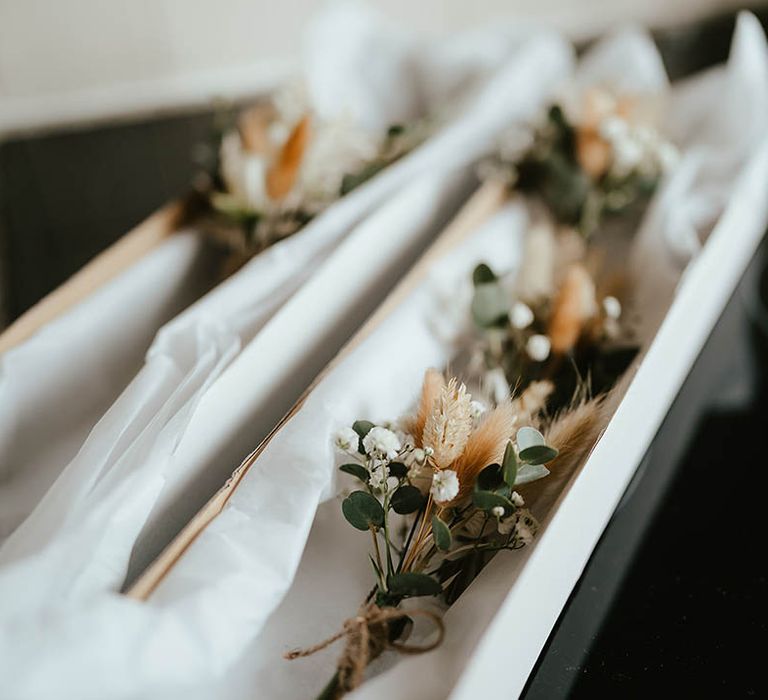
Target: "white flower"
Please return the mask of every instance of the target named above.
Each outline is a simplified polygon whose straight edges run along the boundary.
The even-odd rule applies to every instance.
[[[523,329],[531,325],[534,319],[534,314],[530,307],[524,303],[518,301],[513,304],[510,315],[510,320],[513,327],[517,329]]]
[[[613,319],[617,319],[620,317],[622,309],[621,304],[617,298],[613,296],[607,296],[603,299],[602,306],[603,304],[603,309],[607,317]]]
[[[533,334],[528,340],[526,344],[526,351],[530,358],[538,362],[546,360],[550,353],[551,347],[551,342],[547,336],[539,334]]]
[[[614,163],[613,167],[614,171],[617,175],[625,175],[631,173],[642,161],[645,154],[643,147],[635,138],[629,136],[616,142],[613,147]]]
[[[382,457],[390,460],[396,458],[401,448],[401,444],[396,434],[387,428],[377,426],[372,428],[363,439],[363,446],[367,454],[374,457]]]
[[[526,523],[526,519],[522,519],[517,522],[515,535],[517,540],[521,543],[526,545],[531,543],[534,536],[534,532]]]
[[[355,454],[358,452],[359,440],[358,434],[350,427],[345,427],[336,432],[334,439],[334,443],[339,450],[351,454]]]
[[[424,454],[428,457],[432,456],[434,454],[434,450],[431,446],[426,446],[422,449],[424,450]]]
[[[511,502],[518,508],[524,506],[524,500],[517,491],[513,491],[510,497]]]
[[[383,490],[386,488],[389,475],[389,470],[385,463],[377,463],[371,468],[370,472],[369,483],[371,487],[377,490]]]
[[[426,460],[427,456],[425,450],[419,448],[415,448],[411,454],[412,460],[418,465],[423,465]]]
[[[492,515],[498,518],[501,518],[504,514],[504,507],[502,506],[496,506],[491,509],[491,511]]]
[[[459,480],[456,472],[449,469],[435,471],[430,492],[437,503],[442,503],[449,502],[457,496],[459,491]]]
[[[661,167],[664,172],[667,172],[674,168],[678,163],[680,158],[679,152],[675,146],[668,142],[662,142],[657,149],[657,154]]]
[[[487,412],[488,408],[483,402],[475,400],[470,401],[470,413],[473,420],[476,421],[478,420]]]
[[[613,143],[623,138],[627,135],[629,127],[626,121],[618,116],[612,115],[602,120],[599,127],[600,136],[609,142]]]

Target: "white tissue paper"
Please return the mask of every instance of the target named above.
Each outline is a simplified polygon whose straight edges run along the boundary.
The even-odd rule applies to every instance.
[[[444,101],[456,102],[459,82],[463,87],[464,104],[449,125],[419,148],[320,215],[301,232],[271,247],[161,330],[138,377],[92,431],[77,457],[72,455],[78,440],[106,406],[104,399],[81,412],[92,391],[84,380],[79,388],[70,385],[56,398],[80,416],[78,433],[63,429],[49,440],[35,418],[42,402],[37,397],[24,412],[16,410],[8,421],[10,434],[27,435],[37,428],[36,442],[49,445],[45,459],[36,456],[42,478],[29,477],[38,469],[13,470],[4,487],[4,497],[16,505],[9,533],[38,501],[40,506],[0,551],[0,565],[40,549],[54,531],[59,518],[46,515],[53,504],[77,521],[76,503],[87,509],[86,493],[109,471],[114,472],[103,488],[150,454],[166,464],[176,449],[193,407],[224,367],[296,291],[350,229],[389,196],[425,172],[450,173],[468,165],[490,149],[502,125],[532,116],[567,68],[571,53],[560,40],[544,37],[528,42],[496,34],[486,38],[499,59],[510,58],[490,69],[487,50],[452,78],[439,76],[445,90]],[[436,109],[440,95],[421,96],[422,86],[430,83],[428,70],[434,63],[433,54],[444,55],[446,50],[407,34],[396,35],[375,16],[359,8],[345,7],[332,10],[310,33],[308,65],[311,92],[335,97],[321,107],[326,115],[335,107],[339,115],[356,106],[338,97],[339,81],[344,77],[352,95],[368,94],[370,100],[358,102],[357,115],[363,122],[382,117],[384,123],[415,115],[410,110],[417,102],[422,114]],[[373,62],[350,30],[350,24],[365,37],[380,36],[380,50]],[[386,104],[380,103],[383,88],[415,72],[423,77],[417,84],[389,93]],[[172,424],[175,438],[164,441],[165,452],[159,453],[152,443],[166,423]],[[538,82],[520,76],[521,68],[543,55]],[[115,430],[122,431],[123,449],[130,443],[132,458],[114,450]],[[55,332],[66,335],[73,329],[69,315],[58,324]],[[468,70],[487,79],[470,86],[466,85]],[[63,475],[43,503],[39,500],[58,473]],[[26,373],[5,381],[12,387],[28,382]],[[107,374],[115,368],[108,355],[100,355]],[[216,444],[215,435],[203,451],[208,455]],[[280,404],[270,414],[273,424],[280,415]],[[30,364],[30,373],[42,360],[36,354]],[[291,396],[283,396],[283,409],[292,402]],[[27,401],[14,390],[15,402]],[[79,346],[87,333],[76,333]],[[183,401],[175,389],[184,386]],[[250,433],[249,445],[260,437]],[[78,370],[87,375],[86,362]],[[406,247],[408,236],[400,232]],[[373,75],[371,64],[380,66]]]

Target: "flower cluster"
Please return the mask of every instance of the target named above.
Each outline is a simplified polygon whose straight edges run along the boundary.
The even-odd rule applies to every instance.
[[[607,89],[592,89],[565,104],[556,104],[550,108],[546,119],[524,140],[518,130],[511,133],[500,146],[497,158],[484,166],[491,175],[502,177],[518,189],[542,200],[558,222],[576,227],[585,237],[594,234],[605,216],[618,214],[647,199],[665,173],[677,163],[678,153],[674,145],[662,136],[651,117],[648,101],[620,94]]]
[[[377,582],[375,596],[377,605],[397,605],[405,597],[443,594],[450,602],[469,581],[449,573],[470,557],[485,560],[496,551],[519,548],[530,542],[537,525],[516,488],[549,474],[545,465],[559,454],[535,427],[519,425],[521,418],[532,419],[519,402],[505,401],[493,409],[474,399],[456,379],[445,380],[442,374],[431,369],[425,376],[418,412],[393,424],[377,425],[361,419],[337,432],[333,440],[337,449],[356,460],[341,465],[339,470],[361,481],[363,487],[348,494],[341,505],[344,516],[357,529],[371,531],[374,545],[373,566]],[[411,521],[407,536],[398,540],[391,520],[398,517]]]
[[[218,151],[200,185],[208,204],[208,214],[204,220],[205,228],[223,245],[247,258],[278,240],[294,233],[304,224],[341,196],[358,186],[417,145],[426,136],[426,125],[419,123],[407,128],[396,124],[385,134],[369,132],[347,119],[325,120],[313,114],[303,90],[290,85],[271,99],[243,111],[232,126],[222,130]]]
[[[471,371],[482,378],[493,397],[502,398],[504,385],[515,384],[524,388],[534,381],[542,379],[554,380],[559,390],[552,398],[555,402],[550,408],[559,408],[570,399],[581,377],[590,377],[592,392],[608,391],[635,355],[637,347],[627,342],[628,331],[622,325],[622,304],[616,296],[598,292],[594,280],[581,262],[575,261],[564,266],[545,294],[535,294],[541,285],[526,290],[526,275],[521,273],[514,284],[499,276],[486,264],[479,265],[473,272],[474,293],[470,311],[479,335]]]

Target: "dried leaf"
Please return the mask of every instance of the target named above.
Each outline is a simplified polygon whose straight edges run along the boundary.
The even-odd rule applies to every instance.
[[[297,124],[287,139],[280,152],[266,173],[266,190],[269,197],[273,200],[280,200],[290,193],[296,181],[303,157],[309,142],[310,134],[310,115],[305,115]]]

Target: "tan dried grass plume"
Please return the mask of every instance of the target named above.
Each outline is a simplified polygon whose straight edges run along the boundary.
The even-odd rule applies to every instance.
[[[567,483],[583,462],[596,443],[607,421],[607,413],[604,409],[605,396],[592,399],[577,399],[575,403],[558,414],[544,431],[546,442],[559,450],[558,456],[547,465],[551,474],[545,478],[523,486],[520,490],[526,502],[538,518],[545,517]]]
[[[555,300],[549,325],[548,334],[550,338],[552,351],[555,355],[567,353],[575,346],[586,323],[595,314],[595,287],[592,278],[582,265],[574,264],[568,270]]]
[[[521,394],[512,401],[512,407],[514,412],[518,417],[520,423],[527,423],[544,411],[546,407],[546,402],[554,390],[554,385],[550,380],[532,381]]]
[[[296,125],[287,139],[276,159],[267,172],[266,177],[266,190],[270,199],[277,201],[282,199],[290,193],[296,181],[303,158],[309,144],[311,128],[309,115],[305,115]]]
[[[488,465],[501,462],[508,441],[512,435],[517,423],[517,418],[511,402],[504,402],[488,413],[481,422],[470,435],[465,448],[461,455],[451,467],[456,471],[459,481],[459,493],[453,503],[459,502],[465,498],[471,493],[478,475]]]
[[[445,386],[445,380],[441,372],[435,369],[431,368],[425,372],[417,413],[404,421],[404,430],[415,438],[417,447],[423,447],[423,433],[427,418],[431,412],[442,390]]]
[[[448,468],[461,454],[467,444],[472,428],[472,419],[470,406],[471,398],[463,384],[459,385],[455,378],[451,378],[447,384],[442,387],[425,422],[422,440],[424,445],[433,448],[432,460],[439,469]]]

